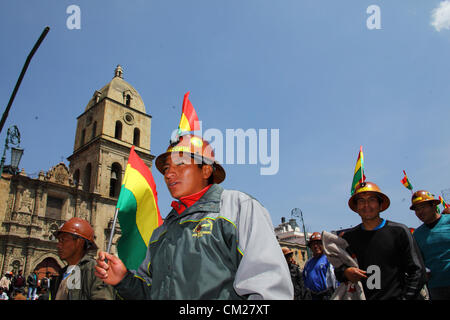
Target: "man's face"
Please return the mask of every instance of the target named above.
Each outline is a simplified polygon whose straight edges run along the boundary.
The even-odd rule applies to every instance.
[[[200,191],[208,185],[208,178],[212,172],[212,166],[204,165],[200,168],[197,163],[194,163],[194,159],[189,154],[181,153],[168,155],[162,170],[164,175],[164,179],[169,191],[173,198],[177,199],[194,194]]]
[[[362,220],[373,220],[378,218],[381,210],[381,203],[379,197],[377,197],[376,193],[368,191],[370,192],[365,192],[360,194],[355,200],[357,205],[356,209]]]
[[[323,254],[323,246],[321,241],[315,240],[310,242],[310,247],[314,257],[315,257],[319,256]]]
[[[75,238],[70,234],[62,232],[57,237],[58,242],[57,245],[58,253],[59,257],[63,260],[70,260],[78,254],[79,254],[80,250],[82,250],[84,244],[84,240],[79,238]]]
[[[436,205],[433,205],[427,202],[416,204],[414,208],[416,215],[423,223],[428,224],[434,222],[438,217],[438,215],[436,211]]]

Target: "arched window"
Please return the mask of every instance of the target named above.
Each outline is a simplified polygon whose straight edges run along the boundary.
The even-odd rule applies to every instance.
[[[77,169],[74,174],[73,177],[73,182],[75,186],[78,186],[80,181],[80,171],[81,170]]]
[[[140,130],[137,128],[134,129],[133,140],[133,145],[138,146],[139,146],[140,140]]]
[[[110,197],[112,197],[117,198],[119,195],[121,187],[121,177],[122,169],[119,163],[113,163],[111,167],[110,186]]]
[[[126,106],[128,106],[129,108],[131,101],[131,97],[128,93],[126,96]]]
[[[83,183],[83,190],[88,192],[90,191],[91,175],[91,165],[92,164],[88,163],[85,169]]]
[[[92,129],[92,134],[91,139],[94,139],[96,135],[97,123],[98,122],[94,121]]]
[[[121,139],[122,137],[122,123],[120,121],[116,121],[115,128],[115,133],[114,137],[117,139]]]
[[[81,146],[84,145],[85,141],[85,135],[86,131],[84,128],[81,133]]]

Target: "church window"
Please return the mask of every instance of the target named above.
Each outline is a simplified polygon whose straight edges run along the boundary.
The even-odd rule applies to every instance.
[[[85,135],[86,131],[84,128],[81,133],[81,146],[84,145],[85,141]]]
[[[83,190],[88,192],[90,191],[91,175],[91,165],[92,164],[88,163],[85,170],[84,174],[83,185]]]
[[[97,122],[95,121],[94,121],[92,129],[92,135],[91,139],[94,139],[96,135]]]
[[[128,93],[126,96],[126,106],[130,107],[131,99],[131,97]]]
[[[115,128],[115,133],[114,137],[117,139],[121,139],[122,137],[122,123],[120,121],[116,121]]]
[[[47,195],[47,203],[45,216],[52,219],[59,220],[61,219],[61,216],[63,204],[63,200],[59,198],[53,197],[49,195],[48,197]]]
[[[79,184],[80,176],[80,171],[81,170],[77,169],[74,174],[73,177],[73,182],[75,185],[76,186],[80,185]]]
[[[132,114],[128,112],[126,113],[125,114],[123,118],[125,122],[129,125],[132,125],[134,122],[134,118]]]
[[[122,170],[120,164],[114,162],[111,168],[110,187],[110,197],[112,197],[116,198],[119,196],[121,185],[121,172]]]
[[[140,130],[137,128],[134,129],[133,140],[133,145],[138,146],[139,146],[140,140]]]

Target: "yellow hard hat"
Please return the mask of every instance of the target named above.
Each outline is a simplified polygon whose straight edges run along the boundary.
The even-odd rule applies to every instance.
[[[218,184],[224,181],[226,175],[225,171],[221,165],[216,161],[214,156],[214,152],[210,144],[205,140],[198,136],[188,134],[180,136],[176,142],[170,144],[166,152],[158,156],[155,161],[155,164],[158,170],[163,174],[162,170],[165,163],[166,157],[172,153],[177,153],[181,152],[186,153],[190,153],[192,156],[200,161],[199,163],[205,163],[213,166],[213,172],[212,174],[214,183]]]
[[[434,196],[429,192],[425,190],[417,190],[412,196],[411,201],[412,205],[410,206],[410,210],[415,210],[415,206],[420,203],[427,202],[429,202],[435,205],[439,205],[440,204],[440,200],[434,198]]]
[[[351,197],[348,202],[349,207],[355,212],[357,212],[357,208],[356,201],[358,195],[365,192],[373,192],[377,194],[380,198],[382,200],[380,213],[381,212],[385,210],[389,207],[390,203],[390,201],[388,197],[383,193],[382,193],[380,189],[375,183],[366,181],[368,182],[363,182],[357,185],[354,193]]]

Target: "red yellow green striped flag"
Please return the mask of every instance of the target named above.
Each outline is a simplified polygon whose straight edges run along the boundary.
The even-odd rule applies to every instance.
[[[118,217],[122,233],[117,246],[119,258],[123,261],[126,267],[130,270],[136,270],[144,259],[146,254],[148,244],[153,230],[162,224],[162,219],[158,208],[156,186],[151,172],[147,166],[137,154],[132,145],[122,185],[117,204],[118,213]]]
[[[178,130],[178,135],[182,135],[182,133],[194,131],[199,131],[200,129],[200,123],[198,117],[194,108],[192,104],[189,99],[189,96],[190,92],[187,92],[184,97],[183,101],[181,118]]]
[[[406,174],[405,170],[404,171],[403,169],[404,177],[401,181],[402,184],[408,189],[412,191],[413,187],[408,178]]]
[[[444,209],[449,207],[450,205],[446,204],[446,203],[442,197],[440,195],[439,198],[441,204],[444,208]]]
[[[351,191],[351,195],[353,195],[355,191],[356,187],[359,183],[364,182],[366,178],[364,174],[364,159],[362,150],[362,146],[360,146],[360,150],[358,156],[354,172],[354,175],[352,183]]]

